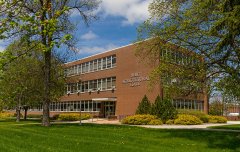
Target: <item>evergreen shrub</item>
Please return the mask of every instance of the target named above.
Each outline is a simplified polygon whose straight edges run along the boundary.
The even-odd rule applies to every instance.
[[[167,120],[171,119],[175,119],[177,115],[177,111],[173,105],[172,104],[171,100],[167,99],[165,99],[161,100],[160,96],[157,96],[157,97],[153,105],[152,106],[151,113],[152,115],[156,115],[159,118],[165,123]]]
[[[145,95],[142,100],[139,104],[137,110],[136,109],[136,114],[150,114],[151,110],[151,104],[146,95]]]

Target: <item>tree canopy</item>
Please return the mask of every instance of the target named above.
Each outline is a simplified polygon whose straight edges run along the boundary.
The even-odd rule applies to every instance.
[[[49,105],[51,101],[50,97],[51,91],[50,92],[51,80],[51,55],[53,49],[65,45],[72,49],[74,44],[72,40],[73,34],[75,27],[71,20],[71,14],[75,13],[79,13],[85,23],[88,24],[90,20],[96,17],[92,12],[98,7],[99,1],[97,0],[4,0],[0,2],[0,39],[7,39],[23,37],[31,43],[33,41],[37,41],[41,42],[42,47],[41,47],[44,54],[43,58],[44,60],[44,94],[45,96],[43,104],[43,113],[42,126],[50,126],[49,115]]]
[[[209,80],[217,78],[222,78],[229,76],[237,82],[240,82],[240,22],[240,0],[164,0],[166,1],[158,0],[153,0],[149,7],[149,10],[151,17],[140,26],[138,34],[139,40],[143,40],[150,37],[152,41],[141,41],[139,47],[137,54],[144,54],[142,57],[154,59],[159,62],[159,54],[163,51],[176,49],[181,50],[185,49],[193,51],[195,58],[198,56],[202,58],[203,64],[185,64],[185,67],[175,70],[173,64],[163,65],[165,64],[158,65],[156,69],[153,71],[153,75],[158,76],[165,70],[169,69],[173,71],[173,78],[184,77],[189,80],[192,80],[187,84],[192,84],[198,86],[203,83],[207,84]],[[144,53],[140,50],[144,50],[148,53]]]
[[[37,42],[33,43],[29,46],[29,44],[23,40],[16,41],[8,46],[4,53],[7,53],[18,58],[16,58],[5,66],[2,70],[0,80],[0,100],[7,106],[11,108],[16,108],[19,117],[20,108],[24,106],[24,105],[29,106],[36,106],[42,104],[44,99],[44,87],[43,83],[44,79],[43,74],[44,76],[43,65],[44,67],[43,54],[41,48],[41,44]],[[51,63],[52,61],[52,66],[51,70],[52,74],[51,79],[51,92],[50,97],[52,101],[57,101],[59,97],[63,94],[64,82],[63,70],[62,63],[57,57],[53,57]],[[33,46],[34,44],[34,50],[26,52],[27,48]],[[19,121],[20,116],[17,120]],[[20,54],[25,54],[21,56]]]

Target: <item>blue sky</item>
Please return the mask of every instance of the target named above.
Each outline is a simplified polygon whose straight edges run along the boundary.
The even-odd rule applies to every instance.
[[[137,27],[144,21],[149,17],[148,9],[148,5],[152,0],[102,0],[102,2],[96,14],[101,18],[91,23],[89,27],[84,26],[86,25],[80,24],[76,36],[79,40],[77,46],[78,52],[74,59],[78,59],[84,57],[94,54],[109,50],[129,44],[137,40]]]
[[[99,18],[99,19],[90,23],[89,27],[81,23],[81,20],[75,35],[75,37],[79,40],[76,46],[77,52],[74,56],[72,56],[70,60],[74,60],[109,50],[129,44],[135,41],[137,37],[137,27],[145,20],[149,17],[148,8],[148,4],[153,0],[103,0],[99,8],[95,12]],[[0,41],[0,51],[5,50],[3,49],[7,46],[7,42]],[[75,21],[79,20],[79,17],[73,15],[72,17]]]

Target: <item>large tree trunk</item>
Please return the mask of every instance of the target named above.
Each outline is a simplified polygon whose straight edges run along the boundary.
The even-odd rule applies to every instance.
[[[24,120],[28,119],[27,118],[27,115],[28,107],[27,105],[25,108],[24,106]]]
[[[44,93],[43,110],[43,114],[42,125],[45,126],[50,126],[49,112],[50,98],[50,77],[51,61],[51,51],[47,50],[49,51],[44,52],[45,65],[44,68]]]
[[[21,115],[20,110],[21,110],[19,105],[17,105],[16,110],[16,122],[20,122],[20,119]]]

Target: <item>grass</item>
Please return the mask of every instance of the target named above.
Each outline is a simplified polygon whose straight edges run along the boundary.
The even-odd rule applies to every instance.
[[[219,129],[227,129],[236,130],[240,130],[240,125],[238,124],[234,125],[228,125],[218,126],[214,126],[208,128]]]
[[[240,133],[197,130],[150,129],[137,127],[114,125],[107,125],[85,124],[81,126],[77,124],[63,124],[53,125],[48,128],[43,127],[37,124],[30,124],[37,121],[32,121],[22,122],[18,125],[12,121],[0,121],[0,143],[1,151],[8,152],[24,152],[28,151],[35,152],[39,151],[40,152],[86,152],[84,151],[93,152],[100,152],[104,151],[115,152],[159,152],[157,151],[166,152],[185,152],[189,151],[198,152],[233,152],[240,151]]]

